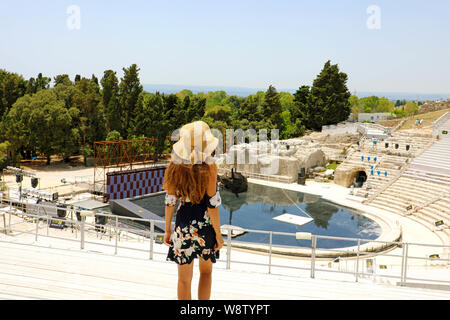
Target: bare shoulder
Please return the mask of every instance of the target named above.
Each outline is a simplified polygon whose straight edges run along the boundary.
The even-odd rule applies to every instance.
[[[209,163],[209,166],[211,173],[215,174],[216,176],[218,171],[216,164],[215,163],[211,163],[210,165]]]

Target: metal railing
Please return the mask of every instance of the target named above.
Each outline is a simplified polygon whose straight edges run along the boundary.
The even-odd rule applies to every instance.
[[[433,136],[441,136],[441,134],[440,130],[443,124],[450,120],[450,112],[446,112],[432,123],[433,131]]]
[[[400,285],[405,285],[410,280],[424,281],[428,283],[436,283],[450,287],[450,279],[445,277],[438,279],[413,277],[408,275],[407,271],[411,269],[413,260],[423,260],[432,261],[448,268],[450,260],[450,245],[438,245],[402,242],[392,242],[367,239],[324,236],[305,233],[292,233],[245,229],[241,230],[247,233],[254,233],[267,235],[269,239],[267,244],[256,243],[259,260],[267,258],[267,262],[254,260],[248,261],[231,260],[233,250],[251,250],[255,243],[236,241],[232,241],[232,227],[222,227],[222,231],[226,231],[225,242],[222,250],[226,251],[226,257],[225,261],[226,269],[231,269],[231,264],[257,265],[268,268],[268,274],[272,273],[274,268],[302,270],[308,271],[310,277],[315,279],[317,272],[331,272],[352,275],[357,283],[361,277],[369,277],[380,276],[388,278],[398,279]],[[55,238],[78,242],[81,250],[86,249],[86,244],[98,245],[113,248],[116,256],[119,249],[142,251],[148,253],[148,259],[153,260],[155,254],[167,255],[167,251],[159,252],[155,249],[154,245],[158,237],[162,240],[163,233],[155,231],[155,223],[162,220],[154,220],[119,216],[96,211],[95,216],[105,216],[108,220],[107,224],[88,223],[85,215],[81,212],[81,220],[67,218],[69,211],[73,214],[73,209],[58,207],[58,210],[66,210],[66,218],[48,214],[45,207],[55,207],[37,204],[37,211],[33,213],[26,212],[26,206],[19,201],[2,198],[0,204],[6,205],[9,210],[1,210],[6,225],[0,230],[7,234],[14,231],[18,234],[32,234],[36,243],[40,237]],[[58,221],[62,221],[75,232],[76,240],[66,237],[50,235],[49,230],[50,225]],[[120,246],[119,242],[125,231],[142,238],[132,238],[143,243],[148,239],[147,249],[143,249],[138,246]],[[325,239],[335,241],[351,241],[357,244],[353,247],[341,248],[323,248],[317,246],[317,242]],[[273,243],[273,236],[284,236],[311,243],[307,246],[285,246]],[[388,257],[400,259],[399,263],[380,265],[393,272],[380,275],[375,272],[376,268],[375,259]],[[11,216],[17,216],[28,222],[36,223],[34,228],[29,230],[12,229],[17,224],[11,224]],[[413,246],[433,248],[435,254],[424,256],[413,256],[408,249]],[[122,221],[145,222],[150,227],[142,230],[126,228]],[[89,241],[88,235],[99,234],[108,236],[109,242]],[[294,259],[282,259],[285,264],[274,263],[275,256],[278,260],[282,255],[291,255],[298,256],[302,260]],[[401,248],[401,254],[393,254],[392,249]],[[42,228],[43,223],[47,231],[44,235],[38,231]],[[346,267],[343,271],[340,265],[344,259],[346,263]],[[335,262],[339,262],[339,269],[333,268]],[[327,264],[327,268],[320,267]],[[365,263],[367,271],[363,269]]]

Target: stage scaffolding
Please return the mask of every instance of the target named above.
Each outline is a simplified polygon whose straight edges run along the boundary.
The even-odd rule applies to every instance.
[[[157,139],[153,138],[141,138],[137,139],[110,141],[102,141],[94,142],[94,178],[93,193],[102,196],[105,202],[106,188],[106,181],[107,173],[121,171],[125,171],[157,165],[155,157],[156,157],[155,150]],[[170,142],[170,149],[174,142],[170,137],[165,138]]]

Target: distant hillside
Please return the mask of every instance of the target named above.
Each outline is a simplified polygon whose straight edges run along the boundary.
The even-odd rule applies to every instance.
[[[185,89],[191,90],[193,93],[215,91],[224,91],[229,95],[237,95],[243,97],[253,94],[259,91],[266,91],[268,88],[229,87],[231,86],[206,86],[184,85],[162,84],[144,84],[143,86],[145,91],[150,92],[157,92],[169,94],[179,92]],[[351,92],[360,98],[370,96],[385,97],[392,101],[400,100],[404,99],[408,101],[424,101],[428,100],[433,101],[438,100],[442,101],[450,98],[450,94],[430,94],[412,93],[390,92]],[[286,88],[277,88],[277,91],[281,91],[293,93],[298,89]]]

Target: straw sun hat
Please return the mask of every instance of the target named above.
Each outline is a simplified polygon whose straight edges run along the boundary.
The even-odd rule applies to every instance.
[[[182,161],[186,163],[195,164],[206,162],[211,159],[211,155],[218,145],[218,139],[212,135],[210,128],[204,121],[196,121],[185,125],[180,130],[180,138],[173,146],[173,154]]]

